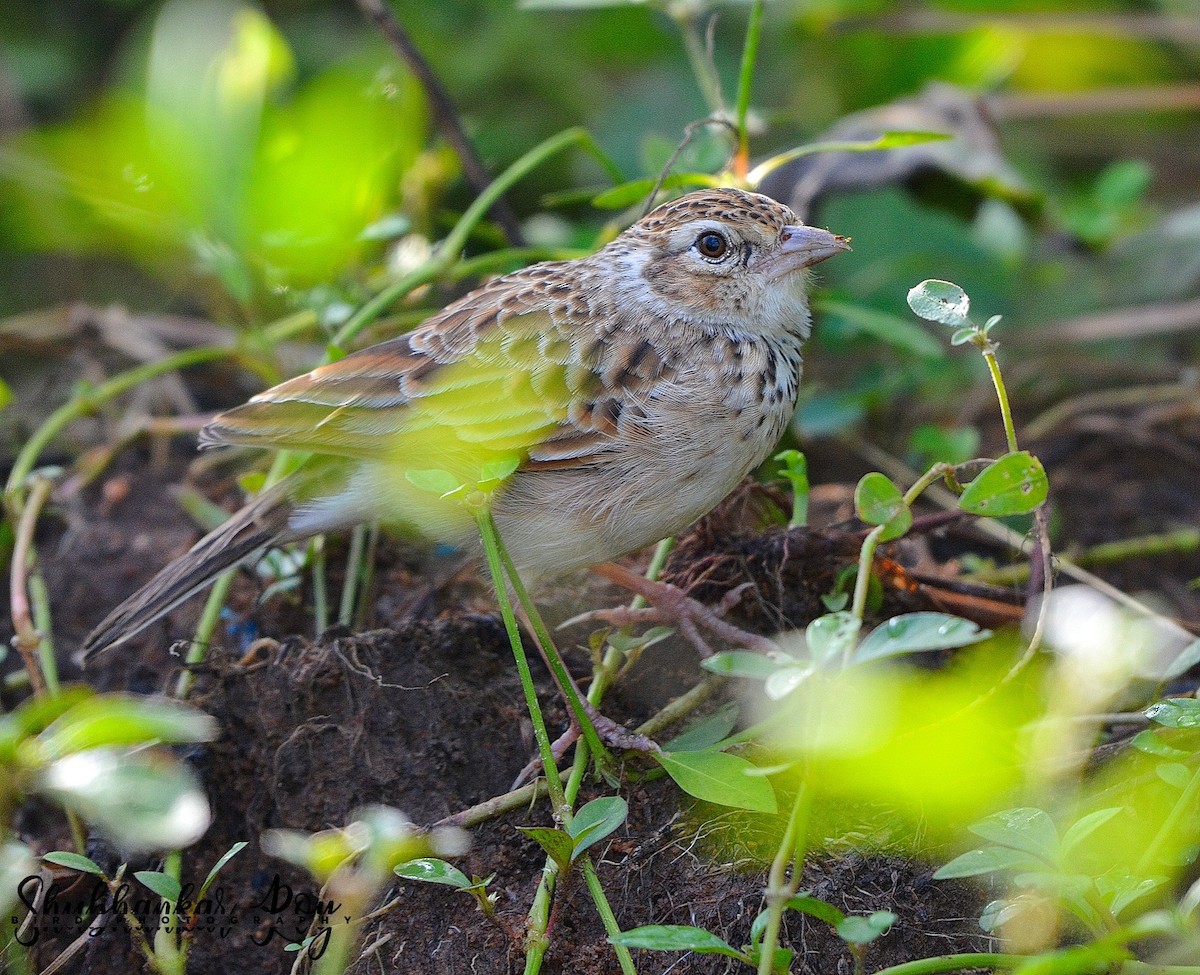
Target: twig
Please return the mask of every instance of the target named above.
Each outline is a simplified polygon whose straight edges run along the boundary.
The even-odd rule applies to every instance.
[[[465,176],[478,196],[489,185],[491,179],[465,132],[451,99],[410,36],[383,0],[356,0],[357,5],[381,33],[421,84],[431,105],[435,122],[444,138],[448,141],[460,159]],[[503,197],[496,199],[489,211],[511,246],[523,246],[524,241],[518,222]]]

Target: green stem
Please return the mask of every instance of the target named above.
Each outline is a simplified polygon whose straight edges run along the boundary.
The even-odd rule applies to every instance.
[[[1157,861],[1180,821],[1185,815],[1194,816],[1200,794],[1200,768],[1193,772],[1190,780],[1139,859],[1136,869],[1136,876],[1150,876],[1154,871]]]
[[[362,559],[364,554],[366,535],[366,525],[357,525],[352,532],[345,573],[345,578],[339,607],[338,622],[344,626],[351,626],[357,601],[358,585],[363,573]]]
[[[52,413],[25,444],[15,460],[5,486],[5,497],[9,504],[20,508],[19,497],[29,476],[46,446],[73,421],[85,415],[97,406],[150,379],[162,374],[235,354],[235,348],[207,346],[183,351],[167,357],[157,362],[145,364],[116,375],[97,386],[80,392]]]
[[[876,527],[867,535],[862,544],[851,612],[860,622],[864,618],[870,578],[874,555],[885,527],[881,525]]]
[[[1030,956],[993,953],[961,953],[926,958],[893,966],[878,971],[873,975],[936,975],[942,973],[985,968],[1016,969],[1030,960]]]
[[[695,13],[683,5],[679,5],[680,12],[673,15],[680,31],[687,57],[702,96],[711,114],[720,115],[724,113],[724,103],[719,76],[706,48],[705,43],[699,31]]]
[[[327,583],[327,561],[324,535],[318,535],[310,541],[310,564],[312,576],[314,621],[314,636],[318,637],[328,628],[329,618]]]
[[[1007,440],[1009,452],[1013,453],[1019,451],[1013,419],[1004,381],[994,351],[990,348],[983,348],[982,353],[988,366],[997,394]]]
[[[582,860],[581,866],[586,882],[607,934],[610,938],[620,934],[621,930],[605,894],[592,861],[585,856]],[[636,970],[629,949],[622,945],[613,945],[623,975],[636,975]]]
[[[797,891],[801,877],[807,836],[807,824],[812,800],[811,793],[805,781],[801,779],[788,822],[769,871],[767,889],[765,893],[768,915],[761,942],[758,975],[772,975],[786,903]]]
[[[917,501],[919,497],[930,485],[943,478],[949,472],[954,470],[954,466],[943,462],[935,464],[911,486],[909,490],[904,494],[903,499],[906,506],[910,507]]]
[[[175,696],[180,699],[186,699],[195,683],[194,667],[205,659],[230,587],[237,570],[235,567],[221,575],[214,584],[207,599],[186,657],[184,667],[176,681]]]
[[[392,303],[416,288],[447,272],[458,259],[476,225],[482,220],[495,202],[513,185],[554,155],[572,146],[579,146],[595,158],[618,183],[624,178],[584,128],[575,127],[556,134],[524,154],[490,184],[471,204],[431,258],[420,267],[381,291],[358,310],[334,336],[333,345],[346,348],[360,332],[372,322]]]
[[[552,752],[551,743],[540,707],[512,605],[509,600],[498,534],[490,509],[484,505],[474,513],[480,533],[488,566],[520,678],[541,758],[555,820],[561,825],[570,821],[570,808],[567,804]]]
[[[736,120],[739,158],[744,161],[748,160],[749,152],[749,139],[747,124],[753,75],[761,32],[761,24],[764,0],[755,0],[751,8],[743,50],[737,95]]]
[[[600,764],[608,762],[608,755],[582,702],[572,679],[536,607],[530,597],[501,539],[496,535],[498,550],[509,580],[542,649],[547,662],[579,726],[583,741]]]

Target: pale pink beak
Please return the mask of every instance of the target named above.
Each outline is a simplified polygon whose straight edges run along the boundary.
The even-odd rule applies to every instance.
[[[822,229],[801,225],[788,225],[781,233],[781,245],[770,257],[765,272],[771,281],[827,259],[841,252],[850,250],[849,239]]]

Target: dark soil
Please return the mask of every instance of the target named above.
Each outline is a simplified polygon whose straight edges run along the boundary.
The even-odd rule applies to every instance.
[[[207,785],[216,820],[203,840],[185,853],[185,875],[195,881],[237,840],[250,843],[222,872],[218,885],[226,913],[195,933],[192,974],[289,971],[296,957],[283,946],[303,936],[310,919],[301,893],[316,896],[310,881],[257,846],[264,830],[280,827],[311,831],[342,825],[364,804],[385,803],[428,825],[507,791],[534,749],[507,641],[476,570],[434,561],[394,543],[381,547],[373,609],[383,627],[354,635],[334,629],[314,640],[301,600],[282,597],[256,608],[258,584],[244,572],[230,603],[234,616],[254,624],[222,639],[200,671],[193,701],[220,721],[221,738],[187,755]],[[748,856],[732,859],[711,840],[726,812],[695,804],[633,755],[620,793],[630,802],[628,823],[592,853],[620,925],[697,924],[741,946],[762,903],[765,864]],[[183,469],[126,458],[106,484],[59,500],[58,519],[45,518],[40,544],[66,676],[79,676],[66,658],[103,614],[197,537],[170,493]],[[545,857],[515,826],[549,824],[548,808],[541,802],[471,829],[471,850],[458,864],[467,874],[495,875],[496,918],[487,920],[467,896],[439,886],[396,883],[380,900],[399,898],[395,908],[364,926],[359,973],[500,973],[521,970],[523,925]],[[861,534],[835,526],[846,490],[827,488],[816,495],[832,497],[819,532],[762,531],[763,515],[784,498],[749,487],[681,540],[668,576],[707,601],[748,580],[755,584],[732,613],[737,622],[766,632],[803,624],[822,609],[817,599],[855,557]],[[1040,450],[1054,473],[1060,538],[1091,543],[1200,522],[1200,448],[1193,418],[1177,418],[1138,443],[1075,430]],[[880,855],[813,858],[803,886],[848,912],[894,911],[900,919],[871,950],[871,969],[936,954],[988,949],[976,921],[987,893],[930,878],[944,852],[933,850],[927,862]],[[697,682],[696,651],[672,639],[651,649],[604,705],[607,715],[632,727]],[[618,971],[595,910],[577,873],[558,892],[546,972],[591,975]],[[197,609],[190,607],[89,667],[83,677],[101,689],[167,690],[179,661],[167,653],[172,638],[187,635]],[[966,547],[962,526],[950,524],[887,553],[887,611],[939,606],[937,594],[914,580],[953,572],[945,553]],[[1161,594],[1181,619],[1200,619],[1200,597],[1185,584],[1200,574],[1196,552],[1125,563],[1114,581]],[[797,952],[796,972],[848,972],[849,954],[823,923],[790,914],[784,942]],[[100,975],[140,971],[142,962],[115,924],[72,958],[63,971]],[[556,618],[621,601],[593,581],[573,578],[539,594]],[[640,953],[639,972],[715,972],[739,970],[727,957]],[[68,847],[67,829],[52,810],[36,806],[22,814],[24,839],[40,851]],[[38,970],[51,963],[78,933],[69,927],[46,934],[34,952]],[[547,718],[561,731],[565,718],[547,676],[537,671]],[[230,500],[229,484],[209,477],[202,482],[211,497]],[[591,669],[585,649],[567,653],[577,675]],[[116,855],[96,845],[89,855],[114,868]],[[562,642],[586,644],[586,632],[575,629]],[[1013,599],[993,593],[1000,615]],[[1176,445],[1166,464],[1160,440]],[[588,798],[611,791],[591,783]]]

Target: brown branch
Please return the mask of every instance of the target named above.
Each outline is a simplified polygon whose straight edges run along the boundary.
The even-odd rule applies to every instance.
[[[373,23],[421,84],[430,103],[438,129],[459,157],[465,175],[477,196],[490,184],[491,178],[467,136],[450,97],[409,35],[383,0],[355,0],[358,6],[369,20]],[[523,246],[523,236],[515,216],[502,197],[493,206],[489,212],[501,229],[511,246]]]

